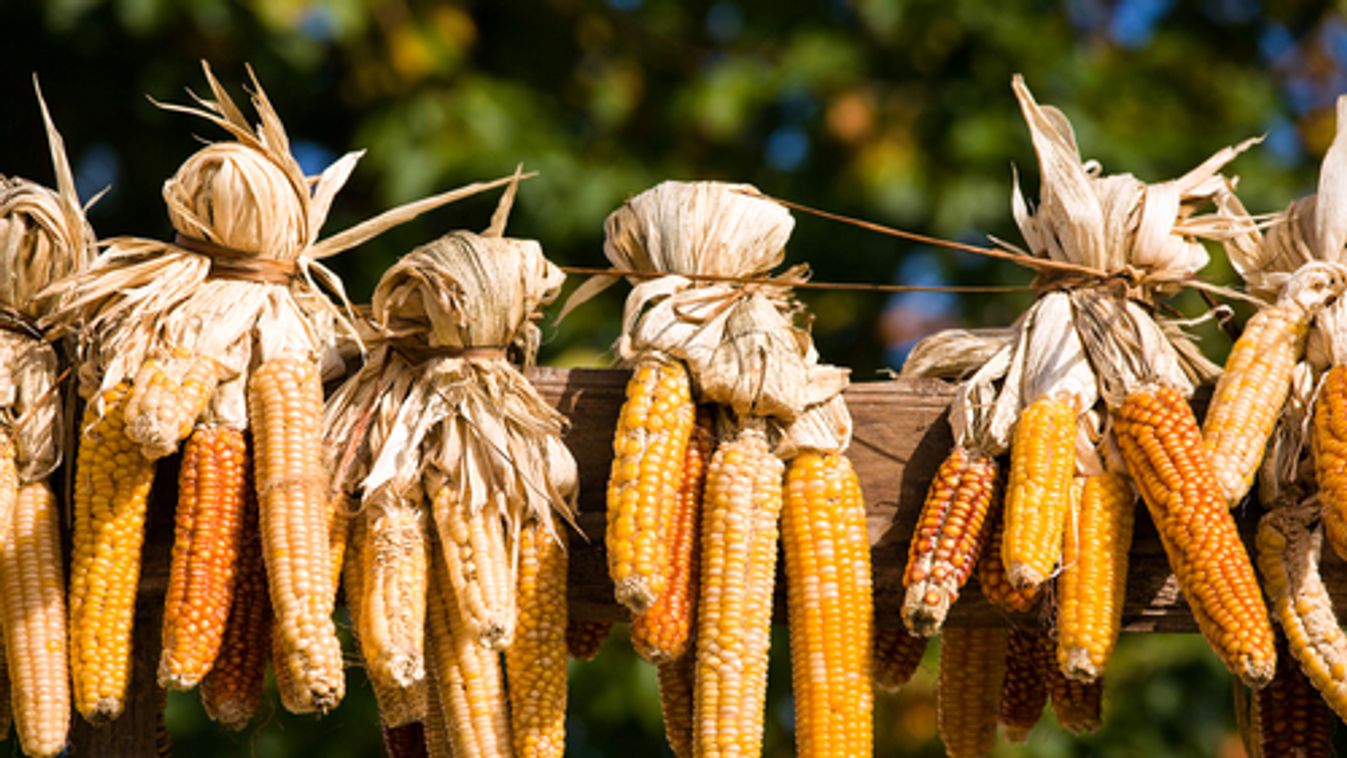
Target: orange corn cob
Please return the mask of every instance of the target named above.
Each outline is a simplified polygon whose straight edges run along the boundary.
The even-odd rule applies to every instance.
[[[616,599],[637,614],[646,611],[664,590],[673,518],[687,447],[696,415],[687,371],[680,361],[649,357],[638,362],[629,381],[614,440],[614,456],[607,492],[607,519],[606,542],[609,571],[614,582]]]
[[[1250,686],[1259,687],[1271,679],[1276,662],[1270,623],[1253,569],[1214,474],[1209,453],[1202,445],[1199,429],[1189,405],[1177,391],[1166,386],[1133,391],[1114,415],[1114,432],[1130,473],[1145,499],[1181,588],[1205,637],[1231,671]]]
[[[999,721],[1004,726],[1007,739],[1017,743],[1026,742],[1030,732],[1040,719],[1048,698],[1047,679],[1050,670],[1054,668],[1052,639],[1043,629],[1014,627],[1009,632],[1003,685],[1001,690],[999,708]]]
[[[996,490],[997,464],[990,455],[960,447],[953,450],[938,469],[931,483],[913,535],[904,576],[905,595],[902,611],[904,621],[910,631],[921,636],[930,636],[938,631],[961,588],[971,573],[983,541],[985,520]]]
[[[70,661],[76,707],[85,719],[98,724],[116,718],[123,710],[131,663],[131,635],[147,500],[154,477],[154,464],[146,459],[126,433],[121,410],[129,387],[124,383],[102,393],[85,411],[77,456],[73,503],[73,524],[69,611]]]
[[[163,621],[163,647],[159,663],[158,678],[160,686],[183,690],[194,688],[214,663],[223,638],[234,590],[234,576],[243,526],[243,508],[249,468],[244,432],[224,426],[199,426],[192,434],[185,447],[179,471],[175,534]]]
[[[1339,557],[1347,557],[1347,364],[1333,367],[1324,375],[1314,407],[1313,422],[1311,437],[1316,478],[1323,516],[1324,529],[1330,546]]]
[[[707,758],[723,755],[758,755],[761,745],[780,510],[782,506],[782,465],[769,448],[765,435],[757,429],[744,429],[729,441],[720,443],[709,465],[704,495],[701,541],[700,596],[698,605],[694,720],[695,724],[694,753]]]
[[[982,549],[982,554],[976,565],[978,586],[984,597],[993,605],[1011,614],[1025,614],[1033,610],[1042,596],[1041,585],[1018,589],[1012,586],[1006,574],[1001,548],[1004,534],[1003,519],[999,510],[987,528],[988,536]]]
[[[1230,506],[1238,504],[1252,485],[1269,439],[1291,388],[1292,370],[1303,352],[1311,314],[1296,302],[1287,301],[1260,310],[1250,318],[1232,348],[1212,396],[1202,426],[1204,444],[1211,453],[1217,478]]]
[[[1007,627],[984,628],[948,628],[941,633],[939,681],[937,693],[937,727],[949,758],[963,758],[983,755],[995,741],[1000,696],[1005,670],[1008,635]]]
[[[398,605],[399,584],[409,583],[390,576],[386,565],[383,571],[375,571],[377,547],[368,536],[368,524],[378,518],[370,515],[375,506],[371,505],[354,518],[345,554],[344,592],[349,613],[355,628],[358,645],[376,701],[381,722],[385,728],[396,728],[424,719],[426,715],[428,688],[425,675],[423,647],[416,647],[416,654],[422,661],[420,676],[399,678],[394,674],[407,673],[404,667],[387,665],[392,657],[387,651],[396,645],[380,645],[371,640],[397,624],[383,624],[384,628],[367,634],[366,626],[379,626],[370,622],[371,609]],[[420,599],[408,598],[402,602],[420,606],[420,611],[412,610],[408,615],[419,616],[422,628],[420,637],[424,639],[428,551],[422,518],[421,541]],[[411,514],[397,512],[409,510],[402,506],[394,506],[391,522],[386,513],[382,517],[383,524],[375,529],[388,538],[399,530],[387,528]],[[385,547],[393,547],[393,553],[409,565],[412,583],[417,583],[416,557],[405,546],[389,545],[385,538]],[[370,581],[378,572],[383,574],[384,582]],[[382,665],[371,663],[383,653]],[[382,585],[381,589],[373,588],[371,584]],[[412,535],[413,546],[417,539]]]
[[[675,758],[689,758],[693,757],[694,703],[696,660],[694,655],[686,655],[676,660],[659,665],[657,671],[661,708],[666,740]]]
[[[872,714],[874,689],[870,686],[873,618],[869,544],[864,500],[854,470],[845,454],[804,452],[792,460],[787,471],[785,507],[782,516],[783,549],[786,565],[797,752],[802,755],[840,757],[866,755],[873,753]]]
[[[566,631],[566,640],[569,656],[582,661],[590,661],[596,657],[609,634],[612,626],[612,622],[600,621],[579,620],[569,616]]]
[[[1259,567],[1276,618],[1287,640],[1287,647],[1299,664],[1301,670],[1340,718],[1347,718],[1347,635],[1343,634],[1319,569],[1323,538],[1322,532],[1312,527],[1319,514],[1315,506],[1287,506],[1274,509],[1261,519],[1257,538]]]
[[[282,358],[265,361],[248,379],[248,406],[253,435],[256,485],[259,498],[259,520],[274,617],[278,663],[294,686],[286,707],[297,712],[328,712],[341,701],[345,686],[341,650],[333,619],[336,585],[330,540],[331,518],[321,451],[323,393],[317,364],[309,360]]]
[[[631,641],[636,651],[645,659],[657,665],[679,658],[687,651],[696,610],[697,566],[697,537],[706,464],[711,455],[713,439],[710,414],[700,413],[686,449],[681,481],[672,512],[664,590],[647,610],[634,618],[631,627]]]
[[[1075,470],[1076,411],[1073,403],[1066,400],[1046,397],[1035,401],[1022,411],[1017,422],[1011,447],[1011,467],[1005,496],[1004,523],[1005,532],[1001,547],[1002,560],[1011,586],[1022,589],[1038,586],[1049,578],[1061,555],[1063,526],[1070,499],[1070,490]]]
[[[1255,740],[1251,753],[1256,758],[1271,758],[1278,756],[1301,758],[1330,758],[1333,754],[1333,734],[1337,719],[1321,695],[1306,677],[1288,650],[1284,639],[1278,635],[1278,670],[1270,684],[1254,693],[1251,723]]]
[[[900,687],[908,682],[920,664],[929,638],[913,635],[902,627],[876,628],[873,658],[874,663],[873,676],[874,686],[886,692],[896,692]]]
[[[232,599],[222,641],[213,666],[201,681],[200,698],[209,718],[234,731],[243,730],[256,714],[262,702],[264,677],[271,650],[272,614],[259,530],[256,498],[251,486],[245,486],[242,529]]]
[[[433,560],[428,595],[426,645],[434,652],[430,655],[432,687],[436,694],[430,701],[442,707],[453,758],[481,758],[509,755],[511,750],[510,726],[499,653],[480,644],[468,627],[445,579],[446,574],[440,560]]]
[[[505,653],[510,709],[511,734],[516,758],[538,758],[563,755],[565,744],[565,723],[567,696],[567,652],[565,638],[567,610],[567,554],[556,538],[536,522],[522,528],[519,538],[518,596],[519,618],[516,638]]]
[[[4,647],[11,693],[11,706],[20,746],[25,755],[43,758],[59,755],[65,748],[69,726],[71,693],[68,660],[64,577],[60,532],[61,514],[50,487],[43,480],[22,485],[0,541],[0,612],[3,616]]]
[[[152,358],[145,361],[137,372],[123,412],[128,437],[138,444],[143,455],[151,461],[174,453],[180,442],[188,437],[210,400],[218,383],[218,371],[215,363],[209,358],[184,354],[166,360],[186,363],[181,380],[175,379],[160,361]]]
[[[1061,727],[1075,734],[1087,734],[1098,730],[1102,723],[1101,709],[1103,686],[1103,679],[1099,678],[1086,682],[1069,679],[1054,667],[1048,666],[1047,686],[1052,706],[1058,722]]]
[[[1080,489],[1078,506],[1068,515],[1062,572],[1057,580],[1058,624],[1057,664],[1067,677],[1089,681],[1101,675],[1117,641],[1126,593],[1126,583],[1135,507],[1135,495],[1130,484],[1122,474],[1112,472],[1086,478]]]
[[[454,485],[441,487],[432,494],[434,518],[453,597],[459,605],[467,629],[483,644],[498,650],[507,649],[513,638],[517,611],[511,573],[511,562],[504,524],[495,508],[483,507],[471,512],[462,502]]]

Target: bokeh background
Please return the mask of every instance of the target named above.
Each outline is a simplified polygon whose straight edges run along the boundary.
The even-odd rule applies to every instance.
[[[5,0],[0,8],[0,172],[51,180],[30,77],[36,71],[69,148],[83,198],[109,187],[90,215],[100,235],[170,233],[158,187],[201,140],[221,137],[206,123],[158,109],[146,98],[185,103],[188,89],[205,90],[198,60],[208,58],[237,95],[250,62],[288,126],[298,158],[313,173],[349,149],[369,150],[331,214],[329,232],[421,195],[510,172],[518,161],[542,173],[523,187],[509,231],[538,239],[558,263],[602,266],[602,220],[622,200],[664,178],[739,180],[804,203],[958,240],[1019,239],[1008,210],[1012,164],[1020,168],[1029,193],[1037,192],[1033,154],[1008,84],[1021,71],[1041,101],[1059,105],[1073,121],[1085,155],[1152,181],[1178,175],[1220,147],[1262,133],[1266,141],[1233,165],[1249,208],[1268,212],[1313,189],[1317,163],[1333,134],[1333,99],[1347,87],[1347,22],[1338,6],[1302,0],[912,0],[745,1],[573,0],[420,3],[407,0]],[[998,745],[996,755],[1239,756],[1228,678],[1197,636],[1124,637],[1110,670],[1104,730],[1077,740],[1044,722],[1026,748]],[[1007,324],[1026,303],[1024,295],[805,293],[821,352],[865,381],[897,366],[913,340],[944,326]],[[1009,264],[914,245],[800,215],[786,262],[809,261],[821,281],[1025,284],[1030,275]],[[196,756],[370,756],[379,751],[372,701],[355,670],[346,704],[321,721],[289,716],[273,705],[256,729],[235,737],[212,728],[192,694],[170,697],[168,724],[181,754]],[[573,669],[569,753],[578,756],[661,755],[663,747],[653,669],[632,656],[620,626],[597,661]],[[399,254],[452,228],[484,228],[494,200],[482,198],[438,211],[334,261],[354,298],[367,298],[379,273]],[[916,681],[897,696],[881,697],[877,709],[878,755],[941,755],[934,733],[934,644]],[[561,365],[607,365],[623,292],[615,288],[558,324],[548,322],[541,361]],[[767,755],[791,754],[787,646],[778,629],[768,706]],[[1219,255],[1205,275],[1214,282],[1234,280]],[[1219,359],[1229,342],[1212,327],[1206,346]],[[1203,304],[1181,299],[1178,308],[1195,314]]]

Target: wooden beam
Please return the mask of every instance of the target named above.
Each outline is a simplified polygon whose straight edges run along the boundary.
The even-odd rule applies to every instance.
[[[910,538],[931,477],[952,446],[946,411],[953,396],[952,384],[930,379],[854,383],[845,395],[856,426],[850,454],[861,481],[868,505],[877,619],[882,626],[896,625],[902,596],[901,578]],[[579,464],[581,491],[579,524],[588,540],[572,537],[571,584],[572,613],[581,618],[616,620],[626,619],[625,610],[614,601],[603,548],[605,487],[611,462],[611,441],[628,374],[625,370],[538,368],[529,376],[545,397],[573,421],[566,440]],[[1179,591],[1145,507],[1139,500],[1123,624],[1125,632],[1194,632],[1197,628]],[[1004,613],[984,601],[973,580],[951,612],[950,625],[974,626],[999,623]],[[1335,595],[1347,600],[1347,573],[1340,562],[1325,555],[1325,577]],[[1237,515],[1247,544],[1251,545],[1258,512],[1255,506],[1247,505]]]

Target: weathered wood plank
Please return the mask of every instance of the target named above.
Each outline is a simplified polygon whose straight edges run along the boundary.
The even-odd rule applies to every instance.
[[[874,571],[876,608],[880,624],[896,624],[901,595],[901,577],[910,538],[931,476],[952,445],[946,414],[953,386],[940,380],[899,380],[854,384],[846,395],[856,426],[850,453],[867,499]],[[571,584],[572,612],[583,618],[620,620],[626,612],[612,600],[612,587],[607,577],[603,544],[605,486],[611,461],[611,438],[623,396],[627,371],[611,370],[538,368],[530,376],[544,396],[573,421],[566,441],[579,462],[581,493],[579,523],[589,541],[572,539]],[[1123,630],[1135,632],[1183,632],[1197,630],[1169,569],[1161,545],[1143,504],[1139,501]],[[996,622],[1002,613],[984,601],[973,582],[951,612],[951,625],[978,625]],[[1347,601],[1347,577],[1340,563],[1326,558],[1325,565],[1329,585]],[[1257,515],[1248,505],[1239,515],[1246,541],[1251,539]]]

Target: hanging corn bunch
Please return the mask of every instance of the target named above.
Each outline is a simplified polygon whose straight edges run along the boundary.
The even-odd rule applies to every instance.
[[[57,330],[79,330],[82,341],[80,392],[87,401],[75,471],[73,555],[70,596],[71,662],[77,709],[92,722],[115,718],[123,709],[129,672],[131,631],[146,503],[155,462],[196,432],[218,438],[199,444],[194,485],[184,488],[172,571],[177,583],[169,596],[162,679],[168,686],[193,686],[218,651],[224,624],[203,621],[225,617],[232,592],[229,566],[237,560],[239,518],[230,515],[218,528],[198,528],[236,510],[241,499],[237,474],[212,480],[217,466],[238,472],[239,436],[251,431],[263,548],[276,622],[278,661],[296,687],[287,705],[302,711],[326,712],[338,703],[344,691],[341,650],[331,617],[336,589],[327,537],[326,480],[321,454],[321,358],[331,354],[343,316],[316,287],[320,280],[341,296],[340,282],[318,260],[354,246],[420,213],[480,189],[471,187],[402,206],[327,239],[317,239],[332,202],[361,154],[346,154],[318,177],[305,177],[292,155],[283,125],[254,77],[251,98],[261,124],[254,128],[203,63],[212,97],[193,106],[163,106],[210,121],[235,139],[199,149],[164,185],[164,198],[176,235],[172,242],[117,237],[87,270],[57,286],[61,307],[47,318]],[[196,564],[206,555],[220,555],[220,562],[204,570]]]
[[[1251,143],[1223,150],[1179,179],[1150,186],[1129,175],[1101,176],[1096,165],[1082,163],[1070,126],[1058,110],[1039,106],[1017,76],[1013,83],[1042,168],[1040,204],[1032,210],[1017,187],[1012,197],[1014,214],[1028,247],[1024,264],[1038,269],[1041,295],[1008,336],[993,335],[987,341],[1000,346],[961,386],[951,416],[957,444],[973,438],[987,455],[1010,449],[1002,559],[1012,586],[1031,586],[1063,568],[1062,555],[1073,477],[1097,477],[1120,467],[1105,465],[1103,423],[1106,413],[1127,469],[1148,504],[1170,562],[1203,633],[1231,671],[1255,687],[1270,679],[1275,661],[1270,626],[1252,568],[1186,398],[1197,384],[1213,379],[1217,373],[1179,324],[1155,316],[1155,307],[1205,265],[1208,255],[1194,237],[1217,235],[1221,222],[1192,214],[1225,190],[1220,168]],[[969,334],[962,332],[929,337],[918,368],[927,373],[966,359],[939,360],[941,353],[968,343]],[[1096,676],[1117,632],[1110,632],[1084,664],[1063,662],[1083,679]],[[1097,596],[1115,605],[1079,611],[1078,617],[1114,618],[1117,584]],[[1098,556],[1115,582],[1120,581],[1119,560]],[[1104,549],[1125,553],[1127,543],[1111,543]],[[1124,525],[1108,521],[1109,529],[1121,535]],[[932,491],[949,487],[938,475]],[[1072,557],[1084,567],[1077,542]],[[1078,531],[1088,526],[1075,517],[1072,527]],[[1113,508],[1127,508],[1121,495]]]
[[[736,280],[763,276],[781,262],[793,221],[783,207],[751,196],[752,187],[708,182],[665,182],[631,199],[607,218],[605,254],[619,270],[641,274],[628,297],[618,354],[633,370],[614,441],[614,460],[609,482],[606,545],[616,598],[634,612],[633,641],[644,656],[659,664],[670,742],[680,755],[756,754],[760,750],[778,530],[783,528],[792,617],[792,646],[822,656],[812,673],[798,667],[795,678],[799,750],[815,754],[858,754],[870,751],[870,606],[868,544],[860,491],[843,452],[850,438],[850,419],[839,395],[847,384],[846,371],[819,364],[807,333],[795,326],[790,281],[805,274],[797,267],[768,282],[744,283]],[[698,402],[719,406],[714,453],[703,439],[695,417]],[[695,682],[693,725],[687,732],[681,708],[690,672]],[[567,310],[616,280],[602,276],[578,289]],[[696,654],[695,667],[675,666],[681,655]],[[829,640],[844,627],[860,639]],[[828,564],[806,577],[813,560]],[[693,481],[705,464],[705,485]],[[837,539],[833,553],[819,547]]]
[[[517,756],[559,755],[564,738],[566,667],[566,551],[560,518],[571,520],[578,485],[575,463],[561,442],[565,419],[541,398],[519,369],[532,363],[541,337],[535,320],[556,295],[564,278],[535,242],[501,236],[514,192],[512,185],[485,235],[457,231],[411,251],[385,273],[373,293],[369,360],[332,395],[325,415],[330,470],[345,471],[337,484],[361,502],[346,571],[346,596],[350,599],[361,649],[387,727],[426,718],[426,694],[442,704],[453,737],[466,745],[503,735],[471,729],[449,677],[469,665],[492,682],[502,679],[499,650],[506,650],[510,700],[473,705],[508,712]],[[425,647],[438,645],[440,674],[426,666]],[[423,640],[424,628],[448,637]],[[452,618],[433,616],[446,603]],[[505,693],[484,683],[482,693]]]
[[[94,234],[85,219],[62,141],[38,92],[56,178],[56,191],[23,179],[0,177],[0,624],[3,628],[3,652],[8,678],[6,698],[23,752],[31,756],[56,756],[66,747],[70,707],[64,572],[60,532],[61,514],[48,479],[62,459],[69,394],[61,393],[60,361],[55,344],[46,341],[37,321],[50,313],[55,300],[42,293],[53,281],[85,268],[94,255]]]

